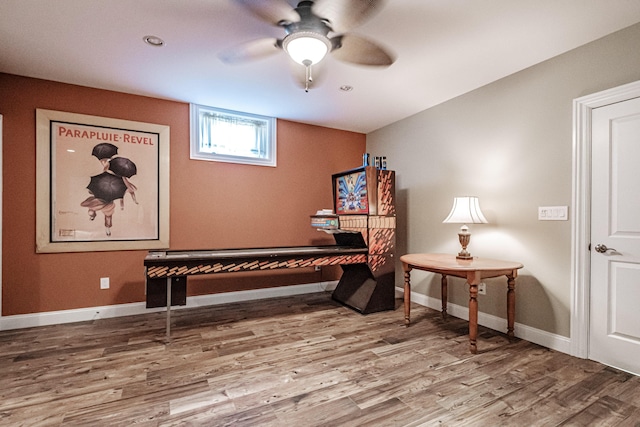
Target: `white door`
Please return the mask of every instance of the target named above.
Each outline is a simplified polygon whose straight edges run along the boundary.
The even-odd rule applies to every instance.
[[[630,100],[593,109],[592,115],[592,131],[591,259],[590,317],[588,354],[589,358],[620,369],[640,375],[640,97]]]

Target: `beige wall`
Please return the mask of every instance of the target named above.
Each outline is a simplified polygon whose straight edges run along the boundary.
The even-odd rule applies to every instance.
[[[571,301],[570,267],[571,259],[571,222],[537,221],[537,206],[572,205],[572,99],[640,79],[640,23],[393,124],[367,135],[367,150],[374,155],[386,155],[390,169],[396,170],[399,205],[399,253],[434,252],[457,253],[457,224],[441,224],[449,211],[454,196],[477,195],[489,224],[471,225],[472,237],[469,249],[472,255],[518,261],[525,265],[517,282],[516,322],[562,336],[569,336]],[[506,318],[505,296],[506,282],[488,279],[487,295],[479,298],[480,311]],[[418,271],[412,273],[413,291],[439,299],[439,277]],[[450,289],[450,302],[467,306],[468,295],[461,281],[456,279]],[[397,284],[401,283],[401,275],[397,273]]]

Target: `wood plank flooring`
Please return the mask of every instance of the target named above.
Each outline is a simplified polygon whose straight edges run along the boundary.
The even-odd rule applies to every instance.
[[[577,359],[522,340],[509,342],[504,334],[480,327],[477,356],[468,353],[467,322],[451,317],[443,322],[439,312],[417,305],[412,306],[412,326],[405,328],[399,300],[397,310],[363,316],[332,301],[327,293],[306,295],[173,311],[172,343],[164,344],[164,312],[95,321],[0,332],[0,426],[469,426],[640,426],[640,378],[587,360]]]

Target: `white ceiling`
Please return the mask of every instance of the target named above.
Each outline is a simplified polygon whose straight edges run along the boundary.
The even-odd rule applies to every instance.
[[[230,0],[0,0],[0,72],[8,73],[272,116],[289,120],[367,133],[640,21],[640,0],[391,0],[372,18],[350,32],[368,37],[389,48],[398,56],[396,62],[388,68],[369,68],[344,63],[328,56],[316,74],[322,80],[306,94],[292,75],[290,61],[283,52],[247,64],[227,65],[217,58],[219,52],[240,43],[264,37],[283,37],[282,29],[261,21]],[[156,35],[165,40],[166,46],[157,49],[142,42],[145,35]],[[351,92],[339,91],[341,84],[354,86]],[[294,7],[297,0],[287,0]]]

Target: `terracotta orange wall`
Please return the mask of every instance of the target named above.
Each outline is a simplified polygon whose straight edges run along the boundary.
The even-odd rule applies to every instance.
[[[308,217],[318,209],[332,207],[331,174],[358,166],[367,141],[362,134],[278,120],[278,165],[274,168],[189,160],[189,104],[15,76],[0,73],[0,112],[3,116],[3,210],[2,315],[12,315],[144,301],[144,276],[143,261],[146,251],[132,251],[43,254],[35,254],[36,143],[35,132],[35,110],[39,108],[167,125],[171,127],[170,174],[170,249],[227,248],[331,244],[331,237],[311,229]],[[317,272],[301,269],[264,274],[232,274],[204,277],[189,281],[189,295],[315,282],[336,278],[337,271]],[[111,277],[111,287],[107,290],[99,290],[99,277]]]

